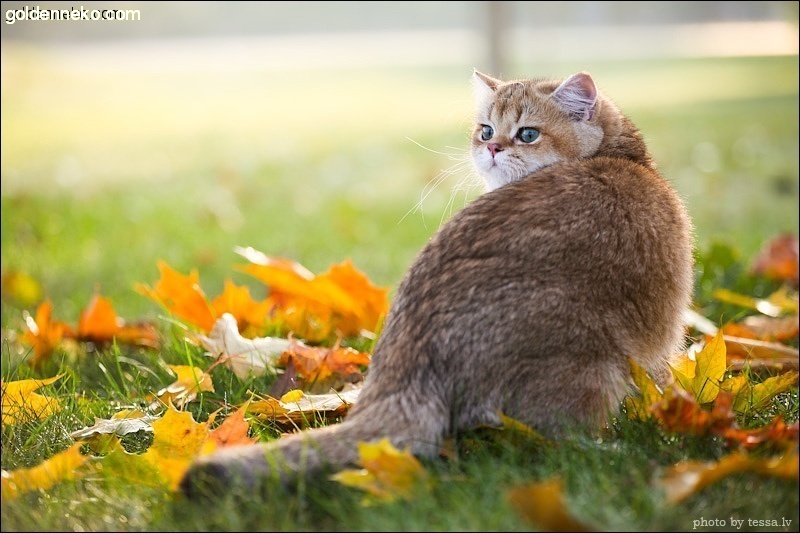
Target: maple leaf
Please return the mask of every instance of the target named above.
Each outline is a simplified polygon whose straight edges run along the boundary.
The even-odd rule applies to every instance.
[[[216,448],[214,441],[209,439],[209,423],[201,423],[195,422],[190,412],[179,412],[171,404],[163,416],[152,424],[154,432],[153,443],[143,455],[145,459],[155,466],[160,474],[166,481],[169,488],[173,491],[177,490],[181,479],[193,460],[198,456],[210,453]]]
[[[761,315],[749,316],[739,322],[729,322],[723,326],[723,333],[728,337],[746,338],[765,341],[789,341],[797,337],[800,326],[800,315],[794,313],[794,315],[778,318]]]
[[[388,310],[387,289],[375,287],[365,275],[356,269],[349,260],[331,267],[325,274],[315,275],[297,263],[283,258],[271,257],[249,248],[236,250],[252,263],[238,269],[260,280],[271,288],[270,300],[278,312],[279,317],[291,331],[302,338],[313,341],[321,341],[328,337],[337,329],[342,336],[351,336],[361,334],[363,330],[374,332],[381,318]]]
[[[75,479],[83,474],[78,469],[90,458],[80,453],[81,443],[75,443],[66,450],[55,455],[49,459],[34,467],[25,469],[20,469],[9,472],[2,470],[2,496],[3,500],[15,498],[25,492],[41,489],[45,490],[50,488],[56,484],[66,480]]]
[[[793,452],[788,452],[777,458],[765,458],[753,457],[743,453],[736,452],[724,457],[717,462],[683,461],[668,469],[659,479],[659,483],[664,491],[668,502],[674,504],[683,500],[695,493],[729,475],[742,472],[753,472],[761,475],[778,477],[785,479],[798,479],[798,455],[796,447]]]
[[[343,348],[336,346],[332,348],[318,347],[313,347],[297,342],[292,342],[278,360],[278,365],[287,367],[290,363],[294,365],[297,374],[303,378],[304,389],[310,392],[318,392],[332,388],[337,389],[346,383],[359,382],[363,377],[360,367],[369,365],[370,355],[351,348]]]
[[[248,436],[250,425],[245,419],[245,415],[248,405],[244,404],[235,412],[227,417],[220,426],[210,432],[209,439],[214,442],[217,448],[242,444],[253,444],[257,442],[257,439]]]
[[[61,410],[61,406],[57,399],[43,396],[33,392],[41,387],[53,383],[63,376],[59,375],[44,380],[30,379],[8,382],[2,381],[2,426],[14,425],[51,416]]]
[[[229,312],[236,320],[239,331],[251,330],[256,332],[266,321],[268,316],[273,308],[273,304],[268,301],[255,302],[252,298],[248,287],[235,285],[231,280],[226,280],[223,293],[214,299],[211,303],[211,307],[215,315],[220,317]]]
[[[753,274],[763,276],[774,280],[791,282],[796,288],[798,284],[798,266],[800,251],[797,237],[790,234],[782,234],[771,239],[762,247],[753,260],[751,270]]]
[[[13,270],[9,270],[2,273],[1,284],[3,297],[10,296],[17,301],[20,306],[24,308],[32,306],[40,301],[42,297],[42,289],[40,284],[31,276],[23,271]]]
[[[798,372],[787,372],[780,375],[771,377],[758,384],[753,385],[749,377],[745,375],[734,376],[722,382],[721,388],[733,394],[735,398],[733,405],[733,409],[739,412],[744,412],[752,408],[762,408],[777,394],[788,391],[798,380]]]
[[[197,394],[201,391],[215,392],[211,376],[204,372],[200,368],[186,365],[168,365],[171,370],[178,378],[171,384],[157,393],[158,400],[163,404],[176,403],[178,407],[182,407],[196,398]]]
[[[122,320],[118,318],[110,301],[96,293],[85,310],[81,313],[76,336],[78,340],[91,341],[97,343],[104,343],[109,342],[116,338],[122,342],[141,346],[158,347],[158,336],[153,324],[141,324],[127,327]]]
[[[652,416],[650,410],[652,406],[663,399],[663,394],[658,388],[654,381],[648,376],[644,368],[631,359],[629,359],[629,364],[631,371],[631,376],[640,393],[639,397],[627,397],[625,400],[627,414],[630,419],[646,420]]]
[[[138,283],[133,287],[136,291],[160,304],[169,312],[177,317],[194,325],[206,332],[210,331],[214,324],[216,317],[199,284],[199,273],[193,269],[188,276],[180,274],[163,261],[159,261],[158,266],[161,276],[154,288]]]
[[[244,379],[251,375],[263,375],[268,372],[275,373],[277,361],[282,353],[289,347],[290,343],[288,339],[273,337],[268,337],[248,339],[241,336],[235,317],[229,313],[225,313],[216,322],[208,336],[198,335],[198,339],[210,356],[222,360],[239,378]]]
[[[52,352],[65,336],[74,336],[72,329],[65,323],[52,320],[53,303],[48,300],[38,306],[35,319],[27,315],[26,320],[27,330],[24,335],[24,340],[34,348],[33,358],[28,363],[37,370],[48,359]]]
[[[345,485],[361,489],[367,492],[369,496],[382,501],[392,501],[398,498],[407,499],[412,499],[417,492],[429,490],[431,483],[427,472],[417,458],[410,452],[410,448],[400,451],[392,445],[388,438],[384,438],[379,441],[372,443],[358,442],[359,457],[358,464],[364,468],[358,470],[354,469],[344,470],[335,474],[330,478]],[[370,503],[370,499],[366,498],[363,503]]]
[[[664,393],[663,399],[652,406],[651,411],[656,419],[666,430],[686,434],[704,435],[715,429],[721,431],[734,425],[735,421],[734,414],[731,406],[733,402],[733,394],[727,393],[719,394],[710,411],[703,409],[691,393],[673,385],[667,388]]]
[[[685,354],[670,364],[676,379],[684,389],[692,393],[699,403],[707,403],[713,401],[719,392],[719,384],[724,374],[726,366],[726,347],[721,330],[710,340],[700,352],[696,354],[694,359]]]
[[[508,500],[518,513],[530,524],[539,531],[566,531],[581,532],[594,530],[573,518],[564,502],[563,483],[561,479],[557,477],[543,482],[512,488],[508,493]]]
[[[317,418],[333,419],[345,415],[352,404],[356,402],[362,388],[353,388],[347,391],[324,394],[306,394],[301,391],[291,391],[283,396],[280,400],[270,397],[266,397],[248,402],[247,412],[253,415],[260,420],[270,420],[285,426],[296,427],[306,426]]]

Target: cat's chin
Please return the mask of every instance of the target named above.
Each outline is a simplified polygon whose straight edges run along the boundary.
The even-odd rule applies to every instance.
[[[495,167],[481,173],[487,192],[491,191],[518,180],[522,177],[512,176],[496,167]]]

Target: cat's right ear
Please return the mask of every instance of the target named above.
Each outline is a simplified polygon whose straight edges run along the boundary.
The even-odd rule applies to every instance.
[[[472,79],[473,85],[473,91],[476,102],[482,102],[489,98],[493,97],[494,93],[499,85],[503,83],[502,81],[491,77],[476,70],[474,70]]]

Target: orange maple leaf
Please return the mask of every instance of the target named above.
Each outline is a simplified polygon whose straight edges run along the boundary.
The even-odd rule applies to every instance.
[[[52,320],[53,303],[48,300],[38,306],[35,318],[28,316],[26,320],[27,330],[24,335],[23,339],[34,348],[33,358],[28,363],[37,370],[48,359],[52,352],[65,336],[74,336],[74,331],[65,323]]]
[[[211,308],[216,316],[221,316],[227,312],[235,317],[238,325],[239,331],[245,333],[248,329],[256,331],[264,324],[274,306],[272,302],[265,300],[257,302],[251,297],[249,288],[235,285],[231,280],[226,280],[223,293],[216,297],[211,303]]]
[[[338,346],[331,348],[309,346],[293,342],[287,351],[282,354],[278,361],[278,365],[288,367],[290,363],[294,365],[297,374],[303,378],[304,389],[312,392],[317,391],[324,392],[332,387],[337,388],[345,383],[359,381],[362,377],[361,367],[370,364],[370,355],[348,347],[343,348]]]
[[[771,279],[790,282],[797,288],[799,272],[798,265],[800,253],[800,245],[797,237],[790,234],[783,234],[770,239],[761,249],[753,261],[751,269],[754,274],[764,276]]]
[[[143,324],[128,326],[117,316],[110,301],[96,293],[85,310],[81,313],[76,336],[78,340],[91,341],[97,343],[107,343],[116,338],[125,343],[151,347],[158,347],[158,336],[153,324]]]
[[[244,404],[235,412],[227,417],[220,426],[210,432],[209,437],[218,447],[230,446],[244,444],[253,444],[257,442],[257,439],[248,436],[250,425],[245,419],[245,415],[248,405]]]
[[[159,261],[158,266],[161,276],[154,288],[138,283],[134,288],[138,292],[160,304],[172,314],[198,327],[205,332],[209,332],[215,323],[216,317],[199,284],[199,273],[193,269],[189,275],[183,275],[174,270],[165,261]]]

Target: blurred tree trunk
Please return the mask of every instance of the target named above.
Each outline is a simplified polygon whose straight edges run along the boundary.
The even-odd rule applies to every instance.
[[[509,2],[505,1],[486,1],[483,6],[486,12],[487,28],[487,65],[490,75],[501,77],[507,75],[504,69],[507,67],[507,61],[505,55],[505,38],[504,33],[509,30],[507,22],[507,18],[509,10]]]

